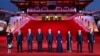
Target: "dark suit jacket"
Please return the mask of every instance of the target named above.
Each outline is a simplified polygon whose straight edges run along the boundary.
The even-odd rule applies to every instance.
[[[83,37],[81,33],[81,35],[77,34],[76,36],[76,40],[78,43],[82,43],[83,41]]]
[[[42,42],[43,40],[43,34],[41,32],[40,34],[38,33],[37,32],[36,37],[37,42]]]
[[[88,32],[88,39],[90,43],[93,43],[94,41],[94,33],[92,33]]]
[[[27,36],[27,40],[28,42],[32,42],[34,38],[33,39],[33,34],[31,33],[29,34],[28,32]]]
[[[13,34],[12,33],[8,33],[7,36],[7,42],[8,44],[12,43],[13,38]]]
[[[17,42],[19,43],[23,41],[23,34],[19,34],[21,35],[17,34],[16,39]]]
[[[51,33],[52,34],[47,33],[46,38],[47,36],[47,41],[49,42],[53,42],[53,34]]]

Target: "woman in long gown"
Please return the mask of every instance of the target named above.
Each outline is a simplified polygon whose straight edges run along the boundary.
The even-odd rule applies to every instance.
[[[57,43],[57,52],[62,52],[63,51],[62,48],[62,36],[60,32],[60,31],[59,29],[56,37]]]
[[[72,42],[71,44],[72,40],[72,36],[70,32],[69,30],[66,36],[67,46],[67,50],[68,52],[72,52]]]

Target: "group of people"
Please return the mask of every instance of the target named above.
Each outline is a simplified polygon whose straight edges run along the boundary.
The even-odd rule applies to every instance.
[[[93,46],[95,41],[94,38],[94,34],[92,29],[87,33],[88,41],[88,47],[89,53],[93,53]],[[34,40],[34,36],[31,30],[32,29],[28,29],[28,32],[26,38],[27,36],[26,40],[27,38],[27,47],[28,51],[27,49],[28,52],[32,52],[32,48],[33,44],[32,46]],[[48,31],[46,35],[46,39],[48,43],[48,51],[51,52],[52,52],[52,48],[53,50],[52,46],[54,39],[53,40],[54,36],[52,30],[53,29],[48,29]],[[78,52],[82,53],[83,37],[81,30],[78,30],[78,33],[76,35],[77,49],[77,53]],[[42,47],[43,37],[44,37],[42,32],[40,28],[39,28],[36,34],[36,39],[38,46],[38,51],[41,52],[42,51]],[[22,52],[22,47],[23,35],[21,31],[22,30],[19,30],[16,36],[17,46],[17,50],[18,54],[20,52]],[[60,30],[58,30],[56,37],[57,45],[57,49],[56,47],[57,52],[62,52],[63,51],[62,44],[62,35]],[[68,52],[72,52],[72,38],[71,31],[69,30],[66,35],[66,39],[67,45],[66,43],[67,49]],[[8,49],[8,53],[11,53],[12,45],[13,35],[11,31],[10,29],[7,35],[7,41]]]

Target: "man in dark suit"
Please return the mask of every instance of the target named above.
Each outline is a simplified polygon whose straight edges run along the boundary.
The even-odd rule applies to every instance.
[[[17,52],[22,52],[22,47],[23,35],[21,32],[21,30],[19,30],[17,36],[16,35],[17,47]]]
[[[93,46],[95,41],[94,38],[94,34],[92,29],[91,28],[89,33],[88,31],[88,48],[90,53],[93,53]]]
[[[28,52],[32,52],[32,47],[33,35],[30,28],[29,30],[28,28],[27,38],[28,48]]]
[[[42,34],[41,29],[38,29],[38,31],[36,35],[36,39],[38,44],[38,51],[42,51],[42,47],[43,37],[43,32]]]
[[[47,38],[48,46],[48,51],[52,51],[52,47],[53,39],[53,34],[51,30],[52,29],[48,29],[48,32],[46,38]]]
[[[83,38],[81,31],[82,30],[78,30],[78,32],[76,36],[77,46],[77,52],[83,53],[82,52],[82,50]]]

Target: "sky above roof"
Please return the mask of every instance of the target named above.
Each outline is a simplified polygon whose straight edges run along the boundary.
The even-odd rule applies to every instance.
[[[0,0],[0,8],[10,11],[17,11],[18,8],[13,4],[9,1],[11,0]],[[99,10],[100,8],[100,0],[94,0],[93,2],[89,4],[86,8],[86,10]]]

